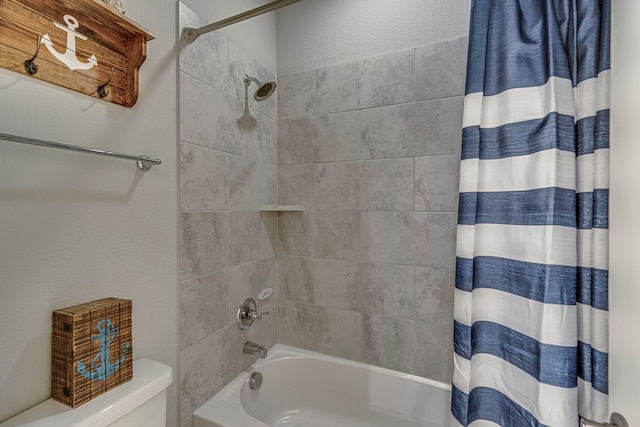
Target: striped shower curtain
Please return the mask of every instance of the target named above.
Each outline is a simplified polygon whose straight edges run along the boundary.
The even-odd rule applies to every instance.
[[[457,253],[454,328],[455,362],[452,403],[453,425],[578,427],[580,416],[602,422],[608,417],[607,377],[608,327],[608,244],[609,56],[610,9],[609,0],[474,0],[472,6],[462,152]]]

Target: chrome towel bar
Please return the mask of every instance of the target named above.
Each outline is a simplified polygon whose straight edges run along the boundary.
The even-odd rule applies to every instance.
[[[160,159],[153,159],[143,155],[139,156],[130,155],[96,149],[77,146],[42,140],[0,133],[0,140],[40,146],[78,152],[87,154],[91,154],[124,159],[136,161],[138,168],[144,171],[150,170],[152,166],[161,164]]]

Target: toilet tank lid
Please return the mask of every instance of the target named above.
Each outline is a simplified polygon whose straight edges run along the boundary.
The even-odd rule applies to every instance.
[[[173,382],[172,369],[163,363],[148,359],[138,359],[133,362],[133,379],[102,395],[76,408],[71,408],[52,399],[46,401],[16,416],[1,424],[0,427],[103,427],[114,422],[167,388]]]

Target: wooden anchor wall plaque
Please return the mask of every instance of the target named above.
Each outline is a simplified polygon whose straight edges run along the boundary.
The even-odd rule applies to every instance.
[[[134,106],[138,97],[138,70],[146,58],[146,43],[156,37],[121,13],[100,0],[0,0],[0,63],[1,67],[101,99],[128,107]]]
[[[76,407],[132,379],[133,373],[132,312],[132,301],[126,299],[107,298],[54,311],[52,322],[52,374],[51,393],[53,399],[72,407]]]

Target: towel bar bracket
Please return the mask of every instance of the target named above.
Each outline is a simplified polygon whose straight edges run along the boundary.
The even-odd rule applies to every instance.
[[[137,165],[139,169],[146,172],[152,168],[152,166],[160,163],[155,163],[153,160],[148,157],[144,155],[142,155],[140,160],[137,160]]]

